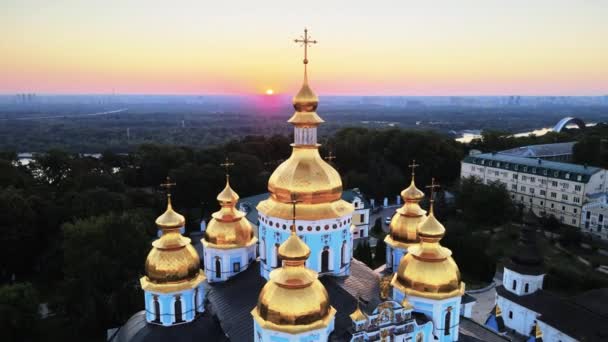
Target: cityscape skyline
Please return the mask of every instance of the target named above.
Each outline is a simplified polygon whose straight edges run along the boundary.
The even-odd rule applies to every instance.
[[[603,20],[608,12],[608,3],[600,1],[538,1],[533,3],[514,1],[506,5],[498,1],[468,1],[456,3],[437,1],[424,5],[409,1],[355,4],[339,2],[323,3],[313,0],[297,5],[270,0],[262,6],[245,2],[207,6],[203,3],[191,1],[167,4],[147,1],[73,3],[69,1],[56,1],[52,7],[38,0],[18,1],[9,0],[0,5],[0,75],[0,93],[83,94],[117,93],[122,94],[263,94],[271,90],[277,95],[296,93],[300,78],[296,66],[301,63],[302,51],[294,43],[305,25],[319,44],[311,47],[309,75],[316,92],[326,95],[404,95],[408,96],[559,95],[605,95],[608,91],[608,46],[603,42],[608,33],[608,24]]]

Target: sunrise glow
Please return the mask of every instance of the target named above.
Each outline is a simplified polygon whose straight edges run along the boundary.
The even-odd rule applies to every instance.
[[[306,25],[319,43],[309,50],[311,84],[320,95],[600,95],[608,93],[608,20],[608,1],[572,1],[552,0],[524,1],[481,0],[451,1],[409,1],[365,2],[352,7],[340,2],[309,0],[305,8],[323,8],[323,12],[305,16],[288,1],[269,0],[262,12],[255,1],[213,2],[213,10],[209,10],[209,2],[189,0],[180,3],[118,0],[75,2],[60,0],[51,5],[41,0],[5,0],[0,6],[0,93],[29,92],[54,93],[219,94],[260,94],[260,84],[272,84],[274,89],[291,94],[297,91],[301,81],[302,49],[292,42]]]

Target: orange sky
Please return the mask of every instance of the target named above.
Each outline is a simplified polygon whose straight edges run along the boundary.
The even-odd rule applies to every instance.
[[[509,1],[486,0],[438,1],[290,1],[132,1],[4,0],[0,5],[0,93],[28,92],[49,93],[99,93],[238,94],[261,93],[270,88],[277,93],[293,93],[301,82],[302,50],[293,41],[306,25],[319,43],[310,50],[310,76],[313,87],[320,94],[405,95],[600,95],[608,93],[608,1],[597,0]]]

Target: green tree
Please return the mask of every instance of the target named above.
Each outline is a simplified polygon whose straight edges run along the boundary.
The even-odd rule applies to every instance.
[[[380,238],[379,238],[375,247],[374,256],[374,263],[376,267],[380,266],[386,262],[386,244],[384,241],[384,237]]]
[[[511,221],[515,216],[516,211],[510,195],[506,188],[503,184],[497,182],[486,185],[479,179],[475,177],[462,179],[455,195],[455,204],[458,209],[462,211],[463,217],[468,223],[493,225],[500,224]]]
[[[40,339],[39,330],[40,317],[38,313],[39,303],[38,293],[30,283],[17,283],[12,285],[6,285],[0,286],[0,340],[5,341],[31,341]]]
[[[62,285],[58,308],[68,320],[72,333],[90,337],[103,335],[105,329],[120,325],[134,312],[143,306],[142,294],[137,285],[142,274],[146,255],[150,248],[151,234],[149,230],[153,221],[152,215],[139,211],[116,214],[110,214],[79,220],[74,223],[68,223],[63,226],[64,244],[64,281]]]
[[[368,241],[364,240],[365,241],[360,242],[354,251],[354,258],[362,262],[371,267],[372,267],[372,253],[371,248]]]

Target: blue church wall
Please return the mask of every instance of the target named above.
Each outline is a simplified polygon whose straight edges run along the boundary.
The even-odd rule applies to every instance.
[[[148,322],[156,324],[168,326],[192,321],[195,317],[197,312],[204,312],[204,304],[205,292],[202,285],[196,288],[178,292],[168,293],[157,293],[149,291],[145,291],[145,298],[146,318]],[[175,303],[179,300],[181,304],[181,321],[179,312],[174,311],[180,306]],[[159,309],[159,314],[155,313],[157,308]],[[196,295],[198,289],[198,294]]]
[[[350,230],[349,218],[344,217],[340,219],[317,221],[296,221],[297,233],[304,242],[310,247],[311,253],[306,265],[318,273],[331,274],[337,276],[345,276],[350,274],[350,262],[352,255],[352,238]],[[273,269],[282,266],[277,264],[277,256],[278,246],[288,238],[291,233],[289,228],[292,223],[285,220],[278,220],[270,219],[260,219],[259,232],[261,268],[261,275],[266,278]]]
[[[203,241],[205,272],[209,283],[225,281],[237,274],[247,269],[251,261],[255,261],[256,245],[253,241],[251,245],[239,248],[227,249],[212,248],[210,245]],[[239,269],[235,270],[235,263],[239,263]]]

